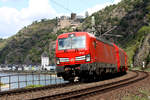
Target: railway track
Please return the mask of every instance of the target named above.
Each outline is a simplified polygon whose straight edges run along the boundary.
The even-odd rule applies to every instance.
[[[63,83],[59,84],[49,85],[43,87],[29,88],[25,88],[15,89],[7,91],[0,92],[0,97],[4,95],[8,95],[6,96],[10,95],[23,94],[24,93],[37,91],[49,89],[53,89],[57,88],[66,87],[74,85],[80,84],[82,83],[77,82],[75,83]]]
[[[112,90],[126,86],[128,86],[128,85],[144,79],[148,77],[149,76],[148,73],[140,71],[134,71],[136,73],[135,75],[131,77],[126,79],[113,82],[107,84],[99,85],[97,86],[84,89],[77,90],[69,92],[66,92],[58,94],[47,96],[40,97],[32,99],[30,100],[56,100],[54,99],[61,100],[72,99],[76,99],[81,98],[79,99],[86,97],[86,96],[90,96],[94,94],[94,95],[96,94],[100,94],[105,93]]]
[[[97,84],[93,83],[71,83],[56,85],[49,86],[37,88],[31,89],[25,89],[14,91],[9,91],[1,93],[0,94],[0,99],[8,100],[12,100],[13,97],[13,100],[21,100],[19,99],[26,100],[45,100],[54,99],[52,100],[58,99],[62,99],[60,100],[67,99],[74,99],[82,98],[93,95],[97,94],[101,94],[112,90],[115,89],[126,86],[132,83],[139,81],[148,77],[148,73],[144,72],[136,71],[131,72],[134,73],[133,75],[127,78],[120,80],[112,79],[112,81],[108,82],[105,83],[105,82],[107,80],[101,81],[104,82],[104,83],[100,84],[99,84],[100,82],[97,82]],[[92,87],[91,84],[94,84]]]

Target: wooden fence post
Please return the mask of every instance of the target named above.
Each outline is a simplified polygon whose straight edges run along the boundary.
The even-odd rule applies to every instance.
[[[27,86],[27,76],[28,74],[26,72],[25,76],[26,88]]]
[[[45,86],[46,84],[46,73],[45,75]]]
[[[18,76],[18,88],[20,88],[20,85],[19,74],[17,74]]]

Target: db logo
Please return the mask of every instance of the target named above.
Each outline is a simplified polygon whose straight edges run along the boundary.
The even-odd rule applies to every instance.
[[[72,59],[69,61],[74,62],[75,61],[74,58],[70,58]]]

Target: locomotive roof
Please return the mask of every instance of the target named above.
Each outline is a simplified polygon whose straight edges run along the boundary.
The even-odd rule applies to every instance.
[[[58,36],[58,38],[62,38],[66,36],[68,36],[68,34],[74,34],[72,33],[84,35],[85,34],[90,34],[86,32],[70,32],[68,33],[64,33]],[[91,35],[92,35],[92,34],[91,33]]]
[[[112,45],[113,47],[113,43],[106,40],[102,38],[96,37],[96,39],[106,44]]]
[[[99,38],[90,33],[86,32],[72,32],[68,33],[64,33],[58,36],[58,38],[64,38],[66,35],[75,33],[76,34],[84,34],[82,35],[87,34],[91,37],[95,38],[100,41],[106,44],[112,45],[113,47],[113,43],[110,42],[102,38]]]

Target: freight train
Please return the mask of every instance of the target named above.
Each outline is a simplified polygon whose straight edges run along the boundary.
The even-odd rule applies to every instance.
[[[126,73],[127,69],[128,69],[127,64],[127,55],[124,50],[123,50],[113,43],[107,41],[101,38],[95,37],[94,35],[87,32],[72,32],[68,33],[65,33],[58,36],[56,42],[56,49],[55,53],[56,59],[56,68],[57,76],[59,77],[63,77],[64,80],[72,81],[77,77],[81,80],[100,79],[101,77],[105,77],[105,74],[108,73],[118,73],[116,72],[122,73]]]

